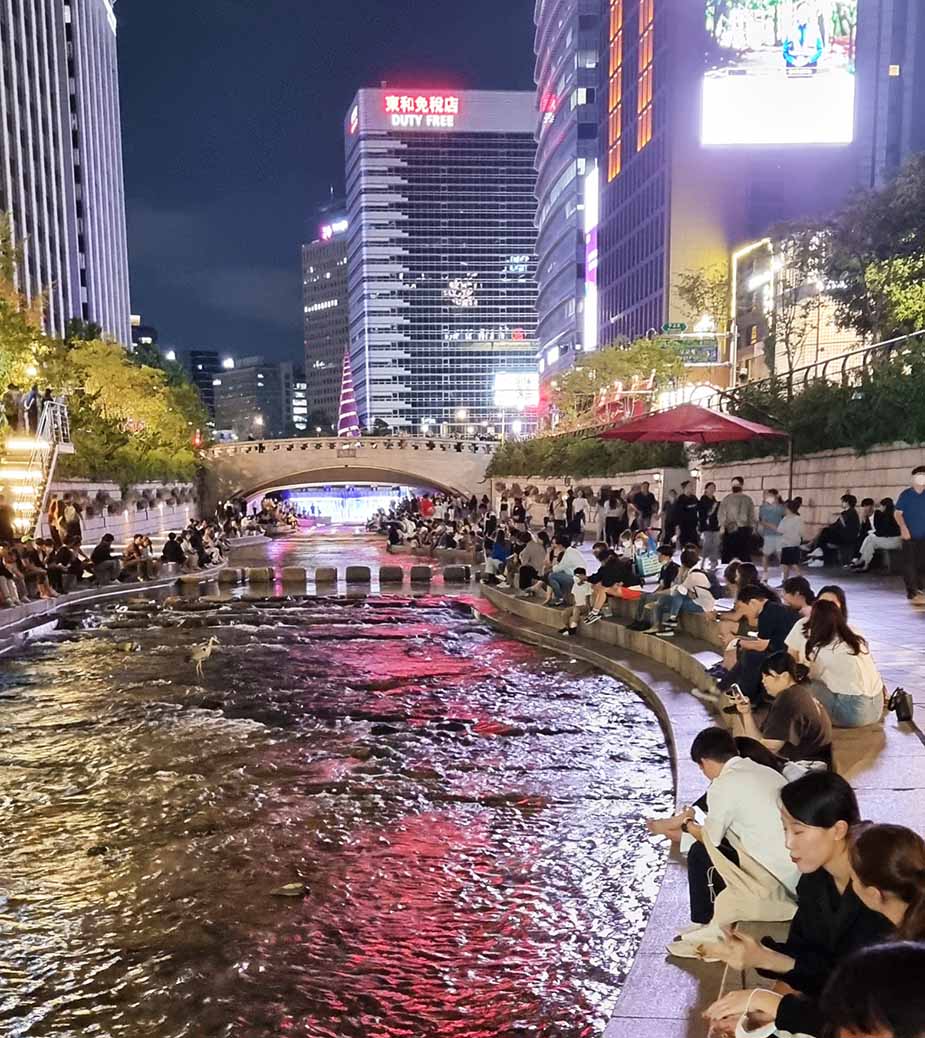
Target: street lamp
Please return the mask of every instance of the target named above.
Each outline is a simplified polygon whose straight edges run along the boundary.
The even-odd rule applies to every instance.
[[[461,423],[465,423],[468,417],[468,413],[467,409],[463,408],[456,409],[456,420]]]
[[[316,434],[320,436],[322,432],[322,427],[320,426],[316,426]]]
[[[512,432],[515,436],[519,436],[521,434],[523,427],[522,421],[518,419],[513,421],[511,426]]]

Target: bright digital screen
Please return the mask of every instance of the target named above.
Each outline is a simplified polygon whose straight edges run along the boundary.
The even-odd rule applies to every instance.
[[[539,377],[537,372],[496,372],[494,380],[494,394],[495,406],[502,409],[529,408],[536,407],[539,402]]]
[[[702,141],[705,146],[786,144],[849,144],[854,136],[857,13],[859,0],[731,0],[706,0],[706,22],[709,45],[703,91]]]

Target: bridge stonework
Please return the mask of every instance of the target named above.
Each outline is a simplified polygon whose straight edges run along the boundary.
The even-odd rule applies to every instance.
[[[251,441],[217,445],[204,452],[205,482],[203,489],[203,507],[211,511],[219,501],[234,497],[247,497],[289,487],[343,482],[414,486],[469,496],[492,493],[485,471],[498,444],[481,441],[408,438],[367,438],[352,440],[331,438]]]

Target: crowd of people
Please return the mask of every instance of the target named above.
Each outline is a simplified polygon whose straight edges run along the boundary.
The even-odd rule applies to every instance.
[[[47,388],[42,392],[37,384],[33,384],[28,390],[24,391],[14,383],[9,383],[2,397],[2,410],[7,425],[11,432],[27,435],[36,433],[43,408],[46,404],[55,402],[55,397],[51,388]]]

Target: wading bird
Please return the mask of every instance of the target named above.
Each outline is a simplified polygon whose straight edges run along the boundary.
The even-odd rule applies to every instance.
[[[187,659],[187,661],[196,665],[196,673],[199,678],[203,677],[203,663],[210,658],[214,649],[220,645],[219,640],[213,636],[209,640],[205,645],[198,646],[194,647]]]

